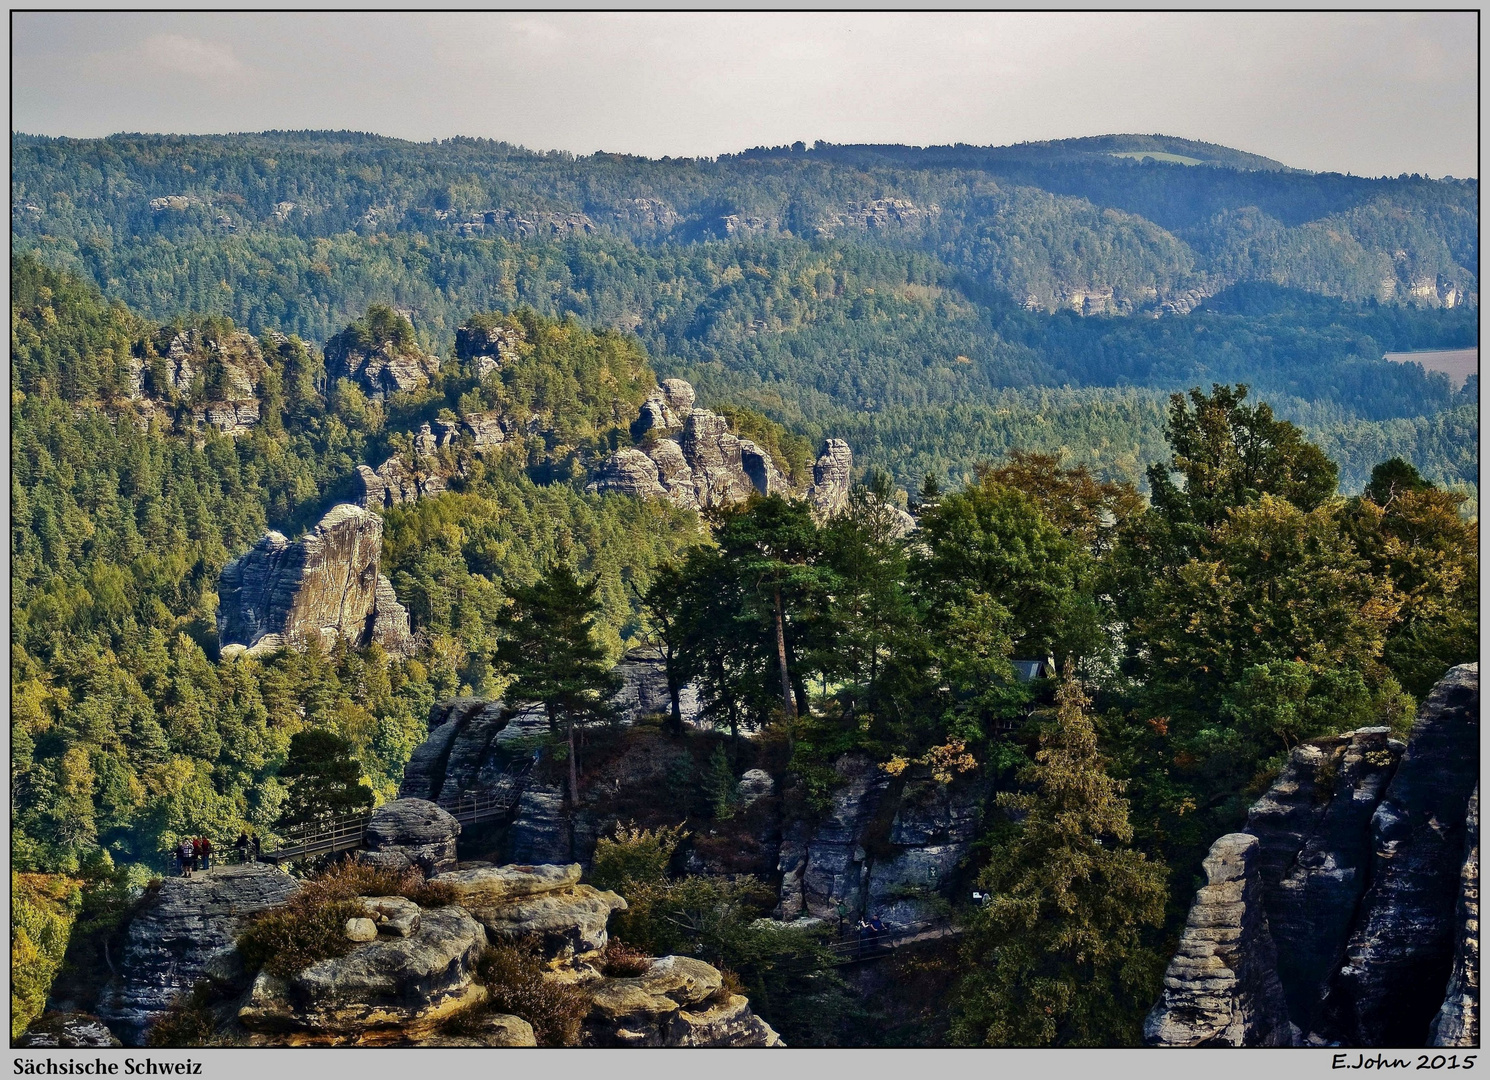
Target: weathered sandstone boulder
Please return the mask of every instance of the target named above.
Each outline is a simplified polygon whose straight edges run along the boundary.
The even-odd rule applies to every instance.
[[[251,915],[286,902],[300,885],[294,878],[272,866],[258,863],[217,868],[188,878],[167,878],[147,900],[128,928],[124,948],[118,959],[118,974],[101,995],[97,1013],[128,1045],[142,1045],[146,1029],[164,1014],[177,997],[190,991],[199,980],[209,977],[229,983],[242,973],[235,942]]]
[[[1276,950],[1269,930],[1257,862],[1262,847],[1255,836],[1232,832],[1216,840],[1203,864],[1208,882],[1197,892],[1180,945],[1165,974],[1163,995],[1145,1021],[1144,1038],[1147,1045],[1193,1047],[1288,1046],[1297,1043],[1299,1031],[1292,1025],[1276,970]]]
[[[401,798],[384,804],[373,811],[366,827],[366,848],[357,856],[368,864],[398,871],[417,866],[428,873],[454,869],[456,865],[456,842],[462,826],[451,814],[430,801],[412,798]]]
[[[401,654],[412,646],[407,613],[397,602],[391,587],[378,573],[382,526],[378,516],[351,504],[338,504],[302,539],[294,542],[271,530],[256,546],[224,567],[219,578],[218,634],[225,658],[244,651],[253,656],[286,646],[302,648],[314,639],[327,651],[340,639],[361,648],[377,637],[386,649]]]
[[[690,957],[668,956],[655,959],[648,970],[638,977],[607,979],[586,989],[594,1003],[585,1028],[591,1045],[606,1047],[725,1046],[782,1046],[778,1034],[750,1011],[746,998],[722,993],[722,974],[710,965]]]
[[[238,1022],[251,1031],[272,1036],[275,1043],[293,1045],[366,1044],[420,1037],[457,1013],[485,1001],[486,991],[473,977],[475,965],[487,942],[480,924],[460,907],[449,906],[422,911],[418,931],[407,937],[379,936],[344,956],[318,961],[285,980],[265,972],[259,973],[238,1012]]]
[[[410,469],[400,457],[392,456],[375,470],[366,465],[357,465],[357,475],[361,490],[357,496],[357,504],[365,508],[394,506],[424,497],[433,497],[448,489],[448,479],[438,470],[437,465],[426,463],[415,469]]]
[[[648,397],[641,406],[637,420],[632,423],[632,437],[640,438],[647,430],[679,428],[691,413],[696,396],[691,385],[680,379],[673,378],[664,380]]]
[[[671,715],[671,699],[669,694],[665,660],[659,649],[643,646],[628,651],[612,671],[621,681],[621,686],[611,703],[625,721],[635,722],[648,715]],[[679,708],[684,724],[696,721],[700,710],[696,684],[689,683],[679,688]]]
[[[479,379],[504,368],[518,356],[518,350],[527,338],[519,324],[503,320],[486,326],[478,320],[471,320],[458,329],[456,335],[456,357],[470,366],[472,373]]]
[[[402,896],[364,896],[358,898],[371,917],[377,932],[406,938],[417,931],[420,923],[420,908],[412,901]]]
[[[481,1016],[474,1024],[467,1024],[463,1028],[467,1033],[457,1035],[443,1034],[420,1040],[416,1045],[428,1047],[515,1048],[537,1046],[534,1030],[528,1022],[516,1016],[492,1013]]]
[[[490,866],[452,871],[440,874],[435,880],[453,889],[458,903],[469,909],[498,906],[509,901],[547,893],[569,890],[578,885],[583,870],[578,863],[564,865],[527,865],[515,864],[496,867]]]
[[[509,899],[491,905],[475,904],[469,909],[486,929],[492,939],[517,940],[534,934],[542,939],[548,956],[571,956],[604,948],[608,940],[607,921],[613,911],[626,909],[626,901],[614,892],[598,890],[588,885],[575,885],[569,888]]]

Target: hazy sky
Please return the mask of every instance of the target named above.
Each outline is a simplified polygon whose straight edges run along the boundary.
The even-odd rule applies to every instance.
[[[86,137],[125,131],[204,133],[277,129],[354,129],[419,140],[463,134],[583,153],[602,150],[650,155],[707,155],[796,141],[996,144],[1107,133],[1165,133],[1225,144],[1305,168],[1380,174],[1477,175],[1477,19],[1473,13],[580,14],[33,13],[13,15],[13,123],[20,132]]]

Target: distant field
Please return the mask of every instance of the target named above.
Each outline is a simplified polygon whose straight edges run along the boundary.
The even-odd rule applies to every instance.
[[[1138,160],[1149,159],[1186,165],[1200,165],[1206,163],[1201,159],[1166,152],[1148,151],[1126,151],[1124,152],[1109,152],[1111,156]]]
[[[1395,362],[1417,362],[1427,370],[1442,372],[1449,376],[1451,383],[1456,389],[1463,386],[1469,375],[1478,373],[1478,347],[1468,349],[1385,353],[1385,359]]]

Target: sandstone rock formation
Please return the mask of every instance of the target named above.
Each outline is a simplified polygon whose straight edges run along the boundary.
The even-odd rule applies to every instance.
[[[145,1030],[163,1014],[178,996],[191,990],[198,980],[210,976],[230,981],[241,967],[234,942],[249,916],[284,903],[300,884],[291,876],[267,864],[222,867],[188,878],[167,878],[153,895],[148,897],[128,929],[123,953],[118,959],[118,974],[101,995],[97,1013],[128,1045],[142,1045]]]
[[[666,498],[681,507],[698,510],[731,505],[745,500],[752,494],[792,494],[791,486],[766,450],[731,433],[726,419],[708,410],[695,408],[693,387],[681,379],[667,379],[648,397],[631,429],[634,437],[640,439],[649,432],[678,431],[677,437],[657,438],[638,447],[621,447],[600,465],[588,490],[626,494],[637,497]],[[845,471],[844,502],[848,493]]]
[[[852,452],[847,442],[841,439],[826,439],[812,470],[812,483],[807,496],[816,513],[823,518],[831,517],[846,508],[851,484]]]
[[[671,701],[668,688],[665,659],[658,649],[642,646],[628,651],[612,671],[621,679],[621,687],[611,702],[625,721],[635,722],[648,715],[671,715]],[[697,687],[690,682],[679,689],[679,708],[685,724],[696,722],[700,709]]]
[[[100,1018],[83,1013],[50,1014],[38,1019],[14,1045],[23,1048],[96,1049],[121,1047],[121,1042]]]
[[[275,1045],[376,1044],[381,1041],[417,1039],[457,1013],[485,1001],[487,991],[473,977],[475,965],[487,941],[481,925],[461,907],[451,906],[422,910],[417,932],[405,937],[379,935],[344,956],[318,961],[285,979],[260,971],[236,1017],[251,1032],[273,1034]]]
[[[456,335],[456,357],[470,366],[471,371],[479,380],[509,365],[518,354],[518,350],[525,340],[525,335],[519,325],[502,322],[488,327],[475,320],[471,320],[458,329]]]
[[[1329,980],[1313,1032],[1324,1041],[1366,1046],[1424,1045],[1430,1023],[1441,1005],[1452,965],[1457,929],[1454,917],[1465,850],[1467,811],[1478,773],[1478,664],[1454,667],[1424,701],[1409,737],[1408,746],[1380,805],[1372,816],[1373,879],[1345,948],[1344,960]]]
[[[592,1045],[603,1047],[675,1047],[698,1046],[773,1047],[784,1045],[774,1030],[750,1010],[748,1000],[741,995],[724,993],[721,973],[712,966],[689,957],[669,956],[656,959],[640,977],[608,979],[588,990],[594,1005],[585,1027]]]
[[[146,416],[155,413],[164,401],[199,395],[190,415],[195,429],[211,426],[228,435],[246,434],[261,419],[258,389],[267,367],[255,337],[241,330],[218,337],[208,337],[198,328],[177,331],[163,347],[160,361],[151,363],[137,356],[128,357],[129,395]]]
[[[416,798],[401,798],[384,804],[373,811],[366,827],[366,848],[357,855],[362,861],[398,872],[415,865],[428,873],[454,869],[456,865],[456,847],[461,825],[452,815],[432,802]]]
[[[394,455],[375,470],[365,464],[357,466],[357,474],[361,489],[357,496],[357,504],[363,508],[389,507],[438,494],[448,489],[448,479],[435,467],[409,468],[400,456]]]
[[[503,1014],[486,1014],[474,1026],[475,1030],[469,1034],[455,1035],[440,1035],[419,1040],[418,1045],[422,1047],[524,1048],[536,1047],[537,1043],[532,1025],[519,1017]]]
[[[518,940],[533,935],[543,940],[547,956],[566,958],[603,949],[608,941],[606,925],[612,911],[626,909],[626,902],[618,894],[579,883],[581,866],[574,864],[566,866],[518,865],[461,870],[439,875],[434,880],[454,887],[460,903],[480,921],[492,940]]]
[[[425,353],[414,345],[400,348],[387,341],[368,348],[360,346],[349,335],[340,334],[327,342],[324,353],[328,378],[332,381],[343,378],[349,379],[370,397],[381,399],[400,393],[411,392],[426,384],[439,369],[439,358]]]
[[[1286,1001],[1276,972],[1277,952],[1269,930],[1258,866],[1262,847],[1256,837],[1236,832],[1217,839],[1204,863],[1208,883],[1197,892],[1179,948],[1165,975],[1163,996],[1145,1021],[1144,1036],[1148,1045],[1196,1047],[1289,1046],[1297,1042],[1298,1030],[1289,1021]]]
[[[1478,785],[1471,797],[1466,820],[1466,853],[1460,876],[1460,892],[1456,910],[1457,936],[1454,959],[1444,1001],[1430,1028],[1429,1046],[1472,1047],[1478,1045],[1478,971],[1479,949],[1478,916]]]
[[[1478,724],[1478,666],[1470,663],[1451,670],[1422,704],[1405,748],[1382,728],[1368,728],[1296,747],[1275,784],[1252,808],[1245,833],[1221,839],[1235,847],[1243,835],[1256,837],[1256,850],[1245,859],[1259,886],[1246,882],[1247,904],[1258,907],[1270,933],[1241,932],[1220,963],[1236,976],[1225,976],[1189,931],[1166,977],[1165,996],[1149,1017],[1147,1038],[1158,1045],[1195,1045],[1218,1037],[1226,1045],[1271,1045],[1281,1027],[1270,1006],[1239,1006],[1245,986],[1263,986],[1270,971],[1282,987],[1288,1020],[1305,1033],[1306,1044],[1396,1047],[1477,1040],[1478,922],[1477,772]],[[1204,887],[1192,908],[1192,928],[1214,925]],[[1239,920],[1249,912],[1228,908]]]
[[[313,639],[328,651],[339,639],[359,648],[377,640],[391,655],[409,655],[413,648],[406,611],[397,602],[390,583],[378,573],[382,525],[379,517],[349,503],[333,507],[305,537],[293,543],[280,533],[271,531],[250,550],[224,567],[219,578],[218,632],[224,658],[243,652],[256,656],[284,646],[303,648]]]

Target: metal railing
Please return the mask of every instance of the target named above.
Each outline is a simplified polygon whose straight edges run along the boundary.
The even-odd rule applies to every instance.
[[[370,810],[359,813],[323,818],[288,829],[284,845],[275,850],[261,853],[258,861],[279,863],[361,848],[366,845],[366,829],[371,817]],[[488,789],[465,793],[458,797],[438,800],[437,804],[463,824],[474,824],[503,816],[516,807],[537,760],[536,756],[514,763]]]
[[[949,918],[942,918],[933,921],[894,929],[887,928],[877,933],[870,931],[861,934],[857,931],[850,931],[828,946],[840,965],[881,958],[889,955],[899,948],[916,943],[955,935],[961,932]]]

